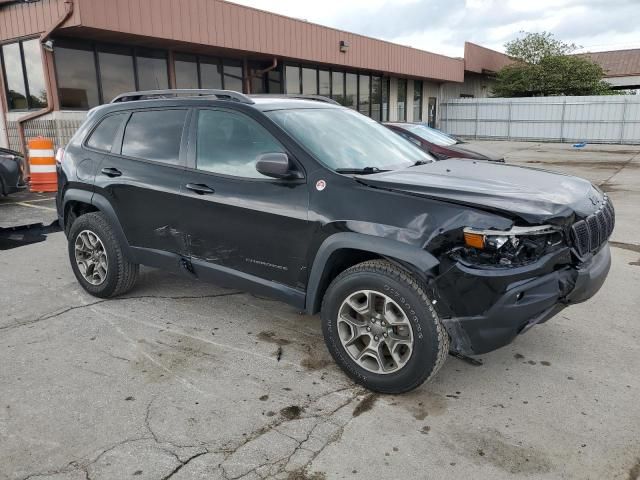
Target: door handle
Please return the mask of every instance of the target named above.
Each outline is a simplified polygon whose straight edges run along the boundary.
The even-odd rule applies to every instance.
[[[199,184],[189,183],[185,185],[185,188],[194,192],[200,195],[212,194],[215,193],[215,190],[206,185],[202,184]]]
[[[122,172],[115,168],[111,167],[106,167],[101,170],[101,173],[109,177],[117,177],[122,175]]]

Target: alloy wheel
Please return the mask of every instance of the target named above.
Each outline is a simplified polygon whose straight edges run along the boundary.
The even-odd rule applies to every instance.
[[[381,374],[389,374],[397,372],[404,367],[410,358],[413,351],[414,341],[412,326],[407,316],[394,300],[382,293],[371,290],[361,290],[349,295],[342,303],[338,311],[337,328],[340,340],[345,350],[358,365],[371,372]]]
[[[81,274],[86,281],[95,286],[101,285],[105,280],[107,276],[108,266],[108,260],[105,248],[99,237],[93,232],[89,230],[82,230],[75,239],[75,260]]]

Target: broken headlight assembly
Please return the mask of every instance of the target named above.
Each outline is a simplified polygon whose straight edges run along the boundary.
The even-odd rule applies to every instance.
[[[524,265],[535,261],[564,243],[564,235],[561,228],[550,225],[523,227],[515,226],[508,230],[503,231],[493,230],[481,230],[468,227],[463,229],[464,241],[464,246],[456,249],[450,253],[469,263],[486,266],[500,266],[507,267]]]

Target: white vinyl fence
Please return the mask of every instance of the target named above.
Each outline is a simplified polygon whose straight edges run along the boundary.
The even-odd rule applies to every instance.
[[[618,95],[610,96],[542,97],[520,98],[484,98],[450,99],[441,104],[440,128],[444,131],[457,136],[474,138],[541,141],[611,143],[640,144],[640,95]]]

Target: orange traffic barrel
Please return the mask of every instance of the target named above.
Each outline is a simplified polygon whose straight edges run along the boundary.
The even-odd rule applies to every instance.
[[[38,137],[28,141],[29,157],[30,179],[30,190],[33,192],[57,192],[57,181],[56,164],[54,150],[54,146],[52,140],[42,137]]]

